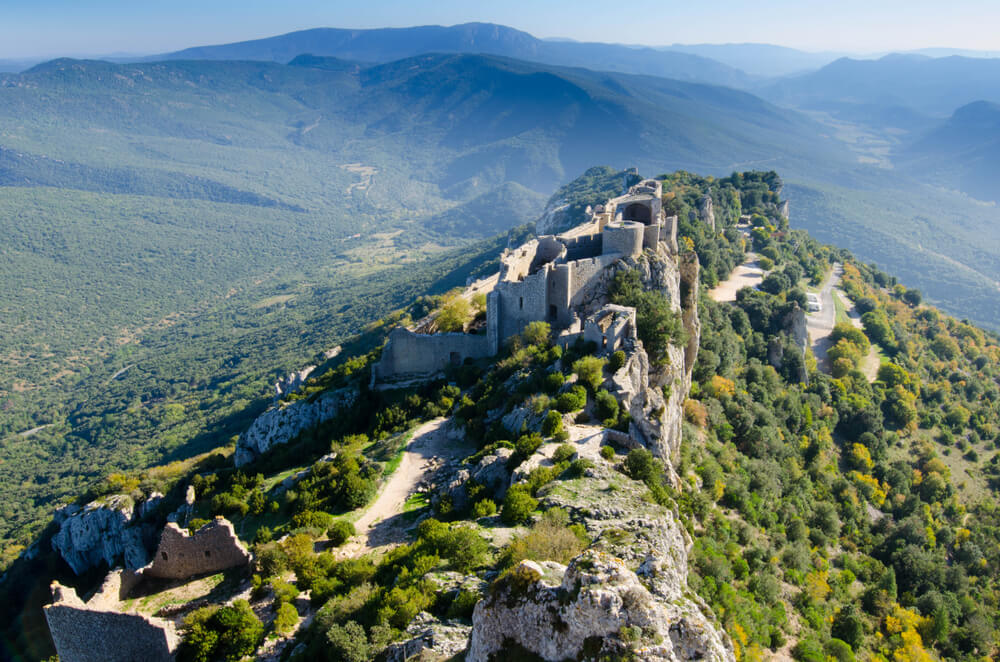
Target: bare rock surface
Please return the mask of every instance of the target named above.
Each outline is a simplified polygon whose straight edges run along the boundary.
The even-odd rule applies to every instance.
[[[147,532],[142,525],[133,525],[135,506],[130,496],[117,495],[89,503],[82,508],[76,507],[63,509],[57,520],[61,519],[60,529],[52,538],[52,547],[78,575],[103,563],[111,567],[121,559],[127,568],[140,568],[148,562],[148,553],[144,542]]]
[[[330,420],[346,407],[350,406],[356,398],[356,392],[352,389],[343,389],[325,393],[315,398],[279,404],[262,413],[238,439],[234,459],[236,466],[246,465],[276,445],[288,443],[304,431]]]

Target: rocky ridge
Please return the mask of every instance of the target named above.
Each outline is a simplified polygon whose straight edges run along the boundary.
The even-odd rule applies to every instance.
[[[115,495],[83,506],[71,505],[58,509],[55,519],[61,528],[52,538],[52,547],[78,575],[103,563],[110,567],[120,560],[124,561],[125,567],[135,569],[146,565],[148,558],[146,541],[152,534],[152,528],[138,523],[139,514],[131,497],[124,495]]]

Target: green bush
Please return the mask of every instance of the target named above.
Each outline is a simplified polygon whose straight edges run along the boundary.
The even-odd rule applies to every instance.
[[[328,537],[332,544],[336,546],[341,546],[356,533],[354,525],[350,522],[344,519],[339,519],[332,524],[327,532]]]
[[[616,456],[616,452],[614,448],[610,445],[606,445],[601,447],[600,454],[604,459],[609,461],[613,460]]]
[[[283,602],[278,607],[273,624],[274,631],[281,635],[288,635],[298,622],[299,615],[295,607],[291,603]]]
[[[560,412],[569,413],[583,409],[586,404],[586,390],[580,386],[574,386],[567,391],[559,395],[556,400],[556,407]]]
[[[484,499],[474,503],[472,510],[472,514],[475,519],[492,516],[496,514],[497,508],[495,502],[490,499]]]
[[[448,608],[447,614],[447,618],[452,619],[460,619],[470,621],[475,607],[482,596],[478,591],[461,590],[452,601]]]
[[[550,410],[544,420],[542,427],[542,434],[547,437],[551,437],[556,435],[563,431],[563,424],[562,417],[558,411]]]
[[[334,658],[343,662],[365,662],[370,659],[370,648],[366,634],[361,625],[354,621],[349,621],[343,624],[333,624],[326,632],[327,643]]]
[[[185,618],[182,625],[183,640],[177,651],[178,662],[209,660],[222,660],[228,662],[235,662],[253,654],[263,637],[264,629],[260,620],[254,613],[246,600],[239,599],[230,606],[209,606],[194,611]]]
[[[551,394],[558,392],[565,382],[565,376],[560,372],[556,371],[547,375],[544,382],[544,387],[545,391]]]
[[[572,368],[573,372],[577,374],[580,382],[588,387],[592,392],[596,392],[604,380],[603,371],[606,360],[593,356],[584,356],[573,363]]]
[[[576,454],[575,448],[569,444],[562,444],[557,447],[552,457],[553,462],[556,464],[560,464],[564,462],[567,462],[573,458]]]
[[[505,524],[512,525],[518,524],[524,522],[538,506],[538,501],[532,497],[528,487],[522,484],[518,484],[510,487],[507,492],[501,513],[501,519]]]
[[[591,460],[584,458],[578,458],[572,462],[566,472],[568,477],[573,478],[578,478],[583,476],[586,471],[594,466],[593,462]]]
[[[610,422],[609,427],[612,427],[617,420],[619,412],[619,404],[616,398],[607,391],[602,389],[595,394],[595,399],[597,418],[601,420]]]
[[[551,326],[547,323],[543,321],[533,321],[526,326],[522,334],[522,337],[527,345],[543,346],[548,344],[551,333]]]
[[[611,373],[614,373],[621,369],[625,364],[626,358],[625,352],[621,350],[616,350],[610,357],[608,361],[608,367]]]

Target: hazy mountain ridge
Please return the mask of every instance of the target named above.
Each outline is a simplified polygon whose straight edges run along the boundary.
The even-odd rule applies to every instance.
[[[1000,104],[984,101],[977,101],[957,109],[949,119],[899,150],[898,157],[903,166],[934,178],[946,185],[965,191],[978,198],[1000,202],[1000,183],[997,178],[1000,168]]]
[[[371,62],[388,62],[430,52],[454,52],[492,54],[555,65],[588,67],[592,69],[652,75],[718,84],[745,86],[749,81],[748,76],[737,69],[707,58],[681,52],[665,52],[648,47],[635,48],[613,44],[540,40],[527,33],[506,26],[484,23],[469,23],[455,26],[427,26],[362,30],[318,28],[257,40],[192,48],[150,57],[145,60],[184,59],[234,60],[243,59],[287,62],[302,53]]]

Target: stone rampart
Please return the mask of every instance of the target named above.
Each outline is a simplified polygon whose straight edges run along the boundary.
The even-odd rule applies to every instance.
[[[72,588],[62,586],[56,581],[52,586],[54,602],[43,609],[59,659],[64,662],[171,662],[180,639],[171,622],[134,613],[122,613],[103,604],[84,603]]]
[[[632,221],[625,221],[621,223],[612,223],[605,227],[603,233],[603,254],[619,254],[623,256],[635,256],[642,252],[645,228],[643,224]]]
[[[443,371],[448,365],[459,365],[467,358],[481,358],[492,355],[488,336],[460,333],[418,334],[399,326],[390,333],[388,341],[383,350],[380,362],[373,367],[373,377],[376,382],[391,379],[401,379],[407,376],[433,374]]]
[[[173,523],[168,523],[163,530],[158,548],[151,563],[142,570],[143,577],[182,579],[249,564],[252,556],[238,539],[231,523],[226,519],[219,517],[205,525],[193,535]]]

